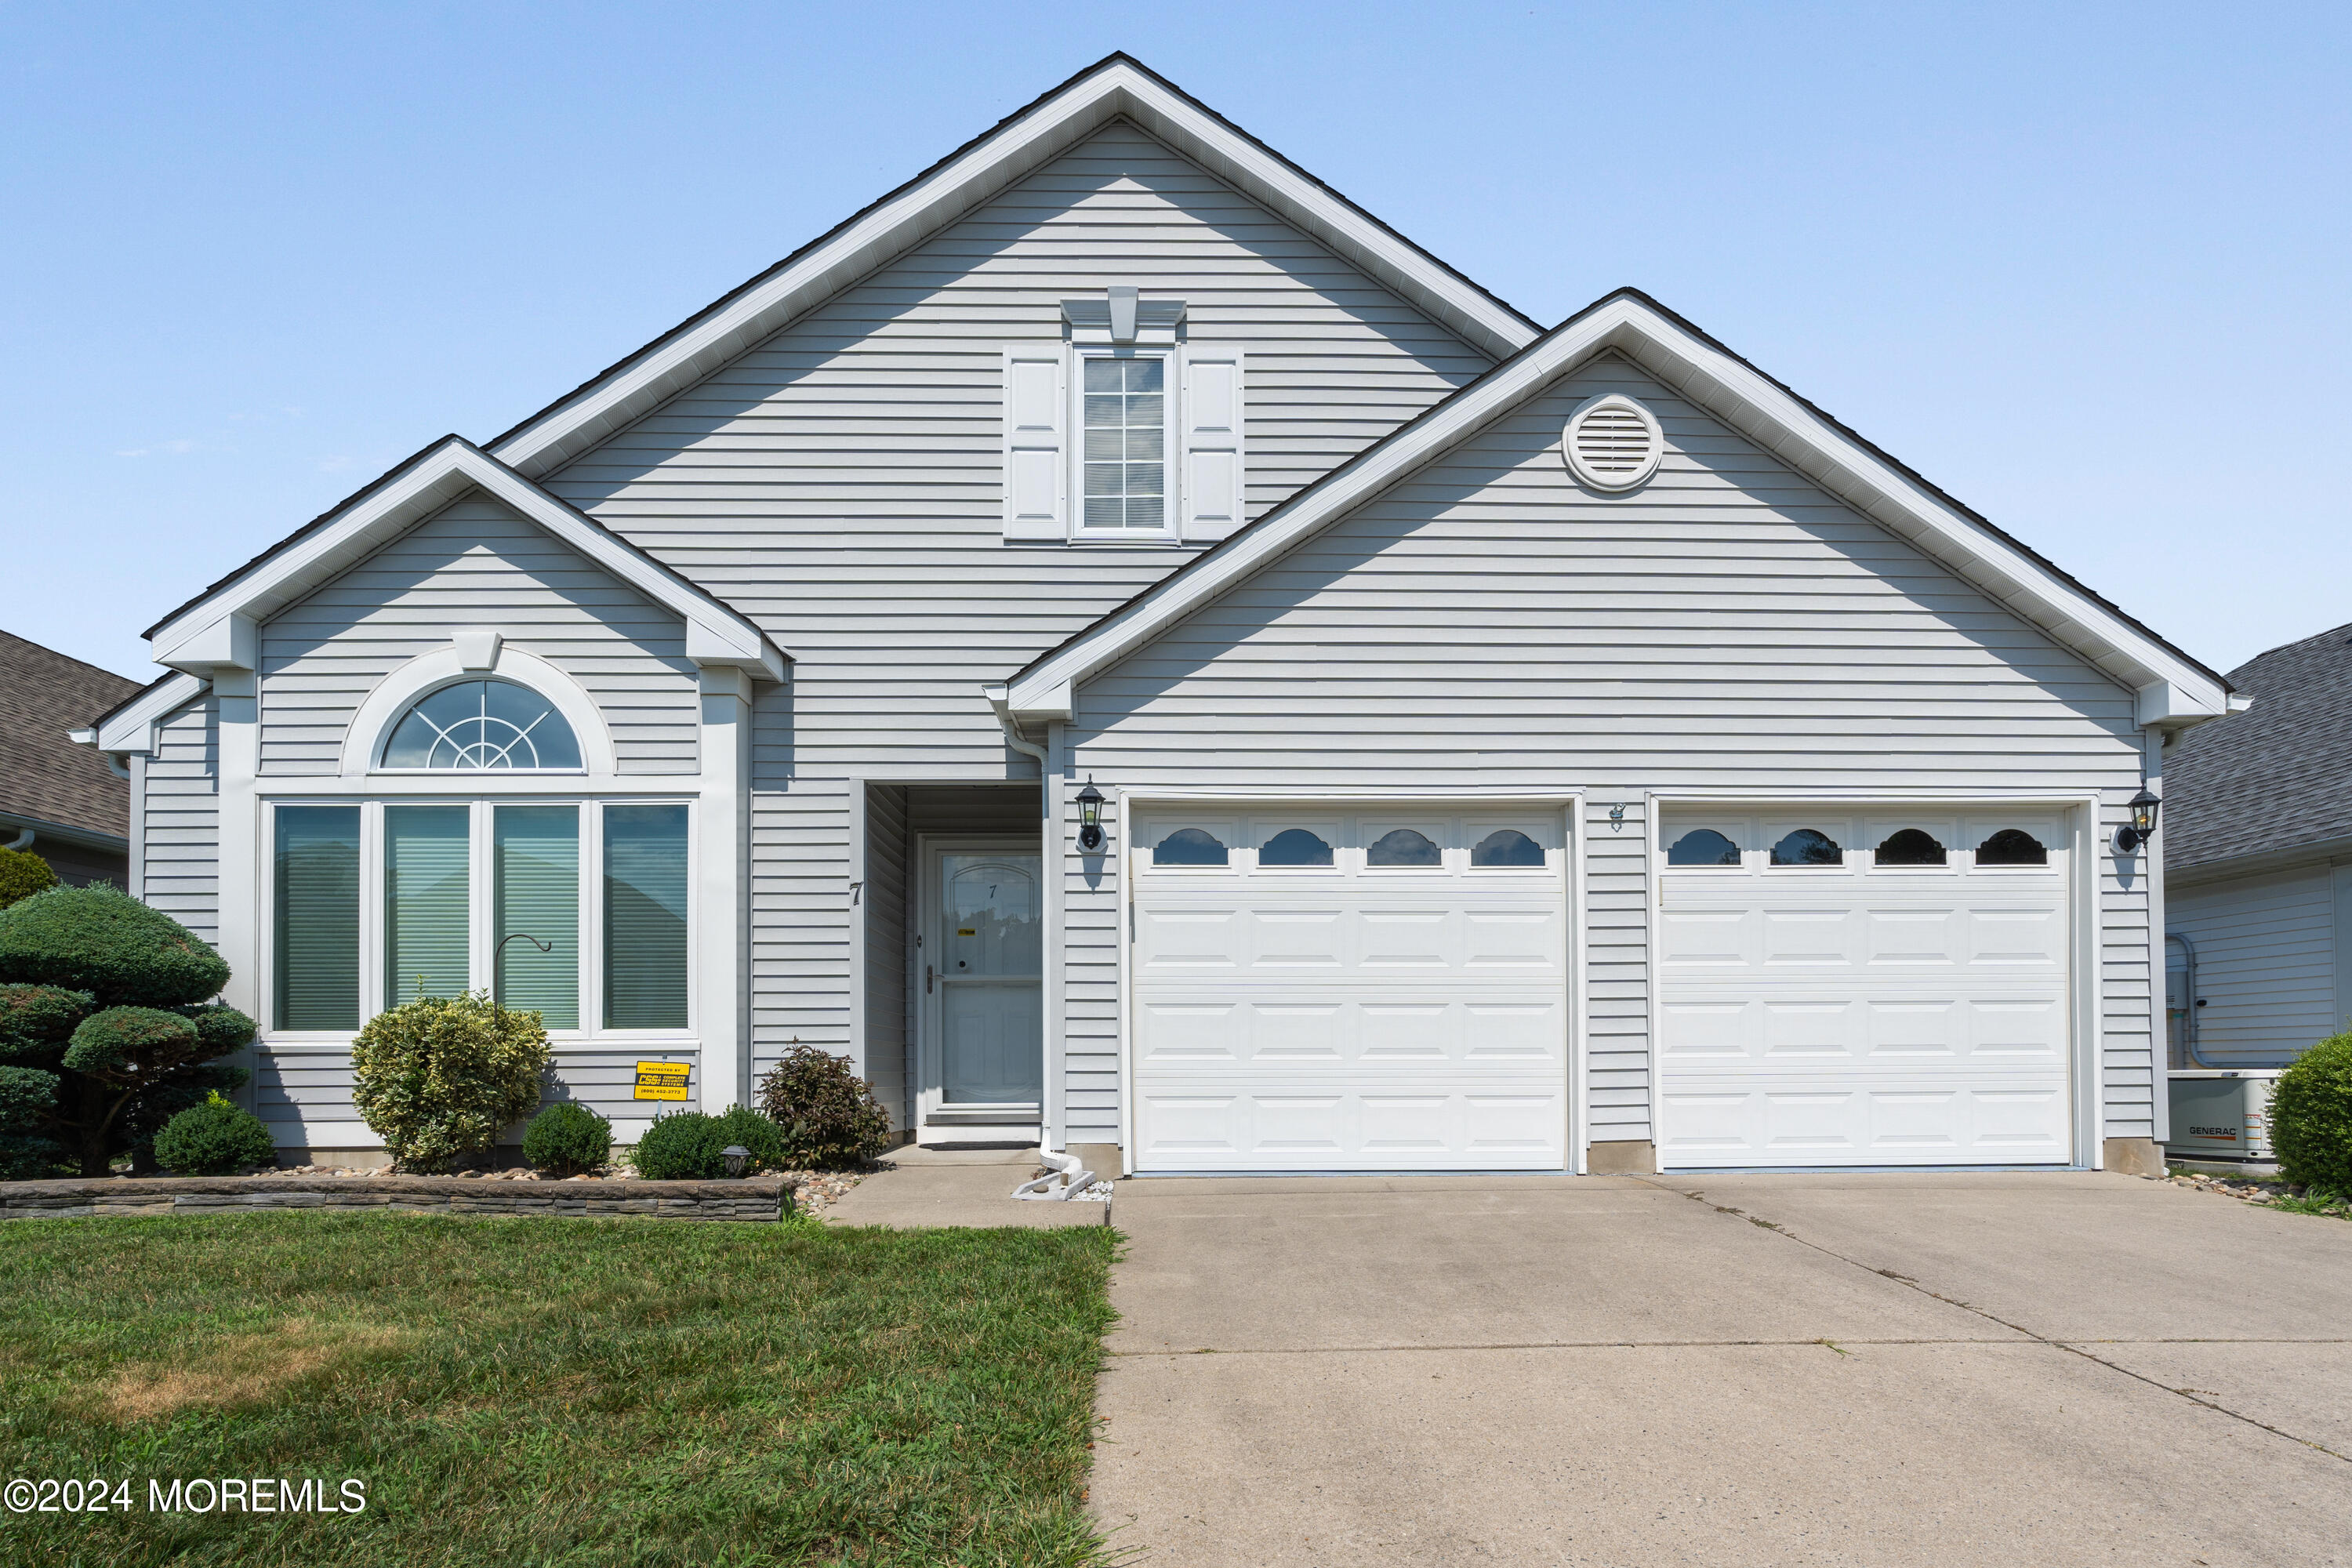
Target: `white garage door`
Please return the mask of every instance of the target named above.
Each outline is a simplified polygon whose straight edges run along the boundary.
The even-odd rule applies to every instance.
[[[2063,1163],[2071,1160],[2068,833],[2056,815],[1887,816],[1806,812],[1748,816],[1675,810],[1662,818],[1658,1141],[1664,1168]]]
[[[1142,810],[1135,825],[1131,979],[1136,1165],[1143,1171],[1561,1169],[1565,1159],[1568,1006],[1566,862],[1559,810],[1453,812],[1442,807],[1418,812]]]

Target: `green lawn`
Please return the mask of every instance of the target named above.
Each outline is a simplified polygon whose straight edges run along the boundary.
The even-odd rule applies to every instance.
[[[0,1514],[0,1560],[10,1563],[351,1565],[354,1568],[635,1563],[1093,1563],[1107,1560],[1082,1508],[1113,1235],[1106,1229],[892,1232],[782,1225],[268,1214],[11,1223],[0,1226],[0,1477],[129,1479],[134,1510],[79,1516]],[[366,1481],[362,1513],[149,1512],[148,1480],[279,1477]]]

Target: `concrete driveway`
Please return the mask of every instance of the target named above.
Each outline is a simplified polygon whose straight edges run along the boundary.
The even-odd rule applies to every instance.
[[[1145,1564],[1551,1564],[2352,1563],[2352,1224],[2255,1209],[2169,1184],[2103,1174],[1985,1174],[1676,1178],[1412,1178],[1143,1180],[1119,1184],[1114,1222],[1132,1238],[1118,1273],[1092,1500],[1104,1525]]]

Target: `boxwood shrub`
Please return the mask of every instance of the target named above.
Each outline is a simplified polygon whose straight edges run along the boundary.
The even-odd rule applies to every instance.
[[[2352,1031],[2321,1040],[2280,1074],[2270,1101],[2269,1117],[2273,1142],[2285,1179],[2320,1195],[2352,1195]]]
[[[609,1161],[612,1144],[612,1125],[606,1118],[574,1102],[560,1101],[548,1105],[527,1127],[522,1144],[524,1157],[530,1166],[567,1176],[593,1171]]]
[[[270,1168],[276,1164],[276,1144],[265,1125],[253,1114],[214,1091],[202,1102],[176,1113],[156,1134],[152,1144],[158,1164],[177,1175],[207,1176],[233,1174],[250,1167]]]
[[[656,1118],[636,1147],[635,1161],[639,1176],[650,1180],[712,1180],[727,1176],[724,1152],[730,1146],[741,1146],[751,1152],[745,1174],[780,1168],[786,1163],[785,1149],[778,1129],[754,1110],[740,1106],[716,1117],[695,1111],[682,1111]]]

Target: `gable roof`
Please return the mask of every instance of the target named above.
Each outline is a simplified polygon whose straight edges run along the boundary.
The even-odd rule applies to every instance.
[[[121,703],[139,689],[137,682],[0,630],[0,817],[76,829],[127,843],[128,784],[97,754],[70,739],[100,711]]]
[[[2266,651],[2230,673],[2229,681],[2255,699],[2252,709],[2189,732],[2167,751],[2164,760],[2166,865],[2172,871],[2325,845],[2352,846],[2352,624]]]
[[[1491,357],[1502,359],[1536,338],[1538,324],[1124,52],[1113,54],[1075,76],[688,320],[489,442],[488,448],[525,475],[542,477],[761,342],[793,320],[908,250],[1116,120],[1131,121],[1324,245]]]
[[[2190,724],[2232,710],[2227,681],[2057,567],[1637,289],[1623,289],[1600,300],[1235,534],[1028,665],[1008,683],[1005,702],[1016,717],[1066,717],[1074,686],[1152,640],[1320,530],[1331,525],[1586,361],[1613,349],[1856,510],[1906,540],[2137,693],[2141,724]]]
[[[756,626],[665,564],[460,437],[450,435],[423,449],[377,480],[212,586],[147,631],[157,662],[199,675],[223,668],[253,669],[255,627],[463,496],[478,488],[686,622],[687,656],[699,664],[737,667],[756,677],[781,680],[786,658]]]

